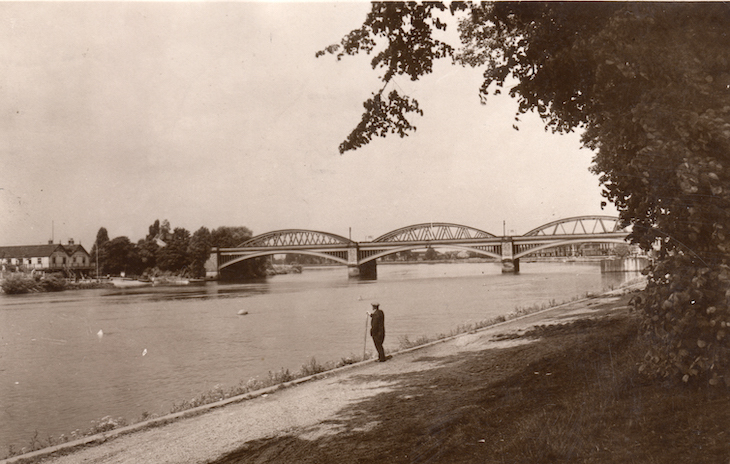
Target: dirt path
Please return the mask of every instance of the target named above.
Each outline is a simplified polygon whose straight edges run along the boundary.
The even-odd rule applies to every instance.
[[[295,386],[278,390],[252,399],[216,408],[196,416],[175,420],[165,425],[114,437],[102,443],[75,450],[71,454],[47,456],[47,452],[34,453],[45,463],[62,464],[93,463],[190,463],[281,462],[305,461],[307,445],[338,434],[363,433],[383,426],[384,422],[404,420],[410,406],[437,389],[473,388],[470,380],[475,374],[482,380],[494,382],[525,368],[532,361],[546,355],[545,349],[534,349],[535,340],[501,337],[497,335],[522,331],[539,324],[549,324],[578,317],[604,315],[612,311],[626,311],[627,296],[593,299],[566,305],[476,332],[396,355],[386,363],[367,362],[345,368]],[[440,404],[423,414],[434,414],[443,426],[463,415],[463,408],[469,408],[455,400],[454,404]],[[422,451],[427,457],[437,438],[424,441]],[[463,363],[478,352],[481,357],[478,364]],[[351,461],[347,457],[334,455],[331,462]],[[0,462],[4,464],[20,462],[20,456]],[[287,455],[287,449],[298,449],[299,456]],[[362,442],[353,446],[368,450],[368,442]],[[490,358],[483,358],[485,352],[494,353]]]

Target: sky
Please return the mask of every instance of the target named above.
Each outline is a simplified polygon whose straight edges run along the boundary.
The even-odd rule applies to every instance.
[[[361,119],[363,101],[382,85],[366,54],[337,61],[333,55],[316,58],[314,54],[359,26],[369,10],[368,3],[54,2],[0,2],[0,246],[67,242],[70,238],[90,250],[100,227],[106,227],[110,238],[126,236],[136,243],[157,218],[193,232],[201,227],[246,226],[256,235],[282,229],[318,230],[366,241],[405,226],[429,222],[457,223],[501,235],[503,230],[517,236],[548,222],[572,216],[617,213],[611,205],[602,210],[599,179],[588,171],[594,153],[580,147],[580,134],[552,135],[535,115],[522,116],[518,132],[512,128],[517,103],[505,95],[490,98],[485,106],[478,99],[482,71],[439,62],[432,74],[416,82],[399,76],[391,86],[419,100],[424,116],[410,117],[417,130],[408,137],[378,138],[364,148],[339,155],[338,146]]]

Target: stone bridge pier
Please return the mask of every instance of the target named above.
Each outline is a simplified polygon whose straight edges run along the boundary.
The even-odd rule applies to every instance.
[[[514,258],[514,247],[515,247],[513,239],[510,237],[504,237],[501,244],[502,254],[501,260],[502,264],[502,274],[509,273],[519,273],[519,258]]]
[[[204,265],[205,271],[205,275],[206,279],[211,280],[217,280],[220,276],[219,267],[220,257],[220,253],[219,248],[215,247],[211,250],[210,256]]]
[[[377,267],[376,260],[368,261],[364,263],[360,263],[358,258],[359,256],[359,247],[355,246],[355,247],[348,248],[348,277],[353,278],[357,278],[365,280],[377,280]]]

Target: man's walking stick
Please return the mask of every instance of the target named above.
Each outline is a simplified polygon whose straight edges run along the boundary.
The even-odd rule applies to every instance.
[[[366,311],[365,330],[364,336],[363,357],[362,356],[363,361],[365,360],[367,340],[368,322],[369,316],[370,318],[370,313]]]

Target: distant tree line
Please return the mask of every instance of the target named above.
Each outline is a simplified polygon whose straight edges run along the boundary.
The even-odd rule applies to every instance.
[[[212,247],[236,247],[252,237],[252,231],[246,227],[232,227],[222,226],[212,230],[201,226],[194,234],[181,227],[172,228],[168,220],[156,220],[149,228],[147,236],[135,244],[127,236],[121,236],[110,239],[107,229],[102,226],[98,231],[95,242],[91,250],[92,263],[96,263],[98,254],[99,275],[106,275],[151,276],[163,274],[178,275],[194,278],[205,277],[205,263],[209,258]],[[261,277],[265,275],[267,261],[262,258],[244,261],[225,275],[230,278]]]

